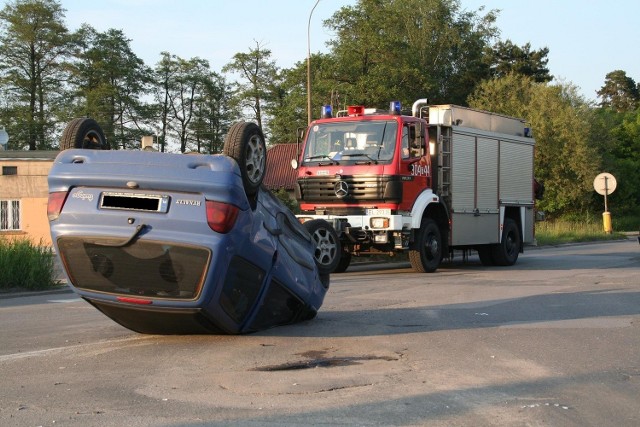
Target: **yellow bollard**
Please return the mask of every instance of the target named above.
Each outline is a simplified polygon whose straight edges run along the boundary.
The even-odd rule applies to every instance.
[[[612,233],[612,226],[611,213],[607,211],[608,212],[603,212],[603,219],[604,231],[607,235]]]

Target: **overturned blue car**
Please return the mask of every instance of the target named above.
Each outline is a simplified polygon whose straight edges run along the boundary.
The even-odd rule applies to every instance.
[[[61,150],[49,174],[48,214],[53,242],[73,290],[96,308],[122,326],[141,333],[166,334],[241,334],[315,318],[329,286],[329,274],[335,266],[329,264],[340,250],[338,237],[330,224],[322,220],[310,221],[302,225],[282,203],[261,185],[265,173],[266,147],[262,131],[253,123],[238,123],[229,130],[222,155],[199,155],[171,154],[148,151],[109,150],[102,129],[91,119],[77,119],[69,123],[61,141]]]

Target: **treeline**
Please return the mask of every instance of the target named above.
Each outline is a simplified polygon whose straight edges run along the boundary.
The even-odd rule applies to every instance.
[[[547,189],[540,207],[552,215],[601,211],[601,200],[593,194],[593,177],[605,170],[614,174],[620,183],[611,203],[622,213],[634,211],[640,203],[640,133],[639,86],[620,69],[605,75],[598,106],[582,98],[571,83],[555,83],[547,67],[549,48],[532,49],[529,43],[522,46],[500,39],[495,22],[498,11],[466,11],[458,0],[360,0],[356,5],[339,8],[323,25],[334,32],[328,53],[311,56],[312,115],[317,118],[321,105],[330,104],[339,109],[354,103],[383,108],[393,99],[409,105],[417,98],[428,97],[431,103],[460,104],[520,117],[531,123],[537,142],[535,172]],[[155,66],[146,65],[131,49],[130,41],[121,30],[97,31],[88,24],[71,33],[65,24],[65,11],[56,0],[16,0],[7,3],[0,13],[0,123],[10,135],[9,149],[55,149],[64,123],[76,116],[92,116],[102,125],[113,148],[127,148],[138,144],[142,135],[156,135],[161,147],[169,151],[219,153],[225,133],[232,122],[242,119],[258,122],[271,143],[293,142],[297,128],[307,125],[307,62],[303,58],[290,69],[278,68],[270,50],[259,43],[233,56],[218,73],[202,58],[182,58],[169,52],[161,52]]]

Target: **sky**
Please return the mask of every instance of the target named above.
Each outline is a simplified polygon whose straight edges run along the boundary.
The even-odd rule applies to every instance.
[[[121,29],[130,40],[133,51],[150,66],[155,66],[163,50],[187,59],[195,56],[208,60],[213,71],[219,72],[239,52],[247,52],[258,44],[272,51],[272,57],[280,68],[291,68],[296,62],[306,60],[309,45],[312,53],[327,52],[326,41],[334,36],[322,23],[343,6],[356,4],[356,0],[320,0],[315,7],[317,0],[91,0],[58,0],[66,10],[66,23],[70,31],[78,29],[82,23],[88,23],[98,30]],[[461,0],[461,8],[473,12],[484,6],[486,10],[500,9],[496,25],[501,31],[500,40],[509,40],[520,46],[530,42],[533,51],[547,46],[550,73],[559,81],[576,85],[583,96],[590,100],[597,100],[596,91],[602,87],[607,73],[619,69],[640,83],[640,56],[637,51],[640,40],[640,0]],[[429,94],[416,94],[417,99]]]

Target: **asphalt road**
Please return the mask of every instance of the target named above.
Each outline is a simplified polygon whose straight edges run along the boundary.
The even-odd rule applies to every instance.
[[[412,273],[407,264],[358,267],[347,273],[332,276],[331,289],[316,320],[245,336],[144,336],[122,328],[70,293],[3,296],[0,300],[0,426],[198,426],[202,425],[295,426],[319,425],[378,426],[640,426],[640,246],[636,240],[528,250],[512,268],[486,268],[474,257],[447,263],[435,274]]]

